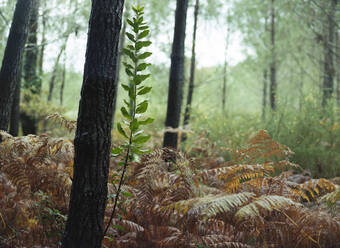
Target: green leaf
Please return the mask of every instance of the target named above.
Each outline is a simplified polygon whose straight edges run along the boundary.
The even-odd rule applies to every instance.
[[[134,68],[132,65],[125,62],[123,62],[124,66],[129,69],[133,70]]]
[[[146,125],[150,124],[155,120],[152,118],[147,118],[147,119],[143,121],[139,121],[139,124],[142,125]]]
[[[124,84],[122,84],[122,86],[124,89],[125,90],[129,92],[130,88],[128,85]]]
[[[111,151],[111,155],[116,156],[120,155],[123,150],[119,147],[115,147],[117,148],[113,148]]]
[[[151,150],[149,149],[140,149],[136,147],[135,146],[132,150],[133,152],[139,155],[141,155],[146,154],[151,152]]]
[[[125,67],[125,71],[127,75],[133,77],[134,75],[134,74],[130,69],[126,68]]]
[[[131,197],[134,195],[132,193],[125,191],[121,191],[122,195],[124,195],[126,197]]]
[[[140,30],[144,30],[149,29],[149,26],[145,25],[146,26],[140,26],[139,28]]]
[[[132,34],[128,32],[125,33],[128,38],[133,42],[135,42],[136,41],[133,34]]]
[[[143,47],[147,47],[151,45],[153,43],[150,41],[139,41],[135,43],[135,46],[137,50],[139,50]]]
[[[150,52],[146,52],[141,54],[138,56],[138,59],[145,59],[152,55],[152,53]]]
[[[140,135],[133,139],[133,142],[138,144],[142,144],[148,141],[151,137],[151,135],[143,135],[145,136]]]
[[[126,229],[123,227],[123,226],[114,224],[113,226],[112,224],[113,228],[123,231]]]
[[[125,104],[126,104],[128,108],[131,108],[131,104],[124,99],[125,100],[123,100]]]
[[[134,78],[134,82],[137,86],[138,85],[149,77],[150,77],[150,74],[143,74],[139,75],[136,75],[135,80]]]
[[[138,39],[142,39],[149,35],[150,31],[148,30],[144,30],[143,32],[138,35]]]
[[[135,26],[133,22],[129,19],[126,20],[129,25],[133,27]]]
[[[123,50],[124,54],[128,55],[133,62],[136,62],[137,60],[137,58],[135,56],[129,49],[123,48]]]
[[[122,106],[121,111],[122,113],[124,117],[125,117],[130,120],[131,118],[132,120],[132,118],[124,106],[123,108]]]
[[[142,63],[137,66],[137,71],[142,71],[146,69],[147,67],[151,65],[152,64],[146,63]]]
[[[138,104],[138,106],[136,110],[136,113],[139,114],[146,112],[148,106],[148,102],[146,100],[142,102],[143,103]]]
[[[138,95],[143,95],[149,93],[151,91],[152,87],[145,87],[141,89],[137,94]]]
[[[133,132],[134,132],[138,129],[139,125],[138,121],[139,120],[135,119],[130,123],[130,127],[129,127],[132,133]]]
[[[118,121],[117,126],[118,132],[126,138],[128,138],[128,137],[122,127],[120,123]]]

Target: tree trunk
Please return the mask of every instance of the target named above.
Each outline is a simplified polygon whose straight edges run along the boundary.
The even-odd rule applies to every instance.
[[[274,1],[276,0],[271,0],[271,56],[270,75],[270,102],[271,108],[272,110],[276,110],[276,105],[277,105],[276,101],[277,91],[276,70],[276,63],[275,44],[275,8]]]
[[[195,70],[196,60],[196,56],[195,52],[196,46],[196,38],[197,24],[199,8],[199,0],[196,0],[194,14],[194,25],[193,29],[192,48],[192,52],[190,70],[189,82],[187,100],[184,117],[183,123],[183,127],[187,126],[189,124],[190,118],[192,100],[194,89]],[[183,142],[187,139],[187,135],[184,133],[182,133],[181,140]]]
[[[267,99],[267,87],[268,89],[267,82],[267,69],[264,69],[263,74],[263,95],[262,112],[262,120],[265,120],[266,118]]]
[[[37,75],[38,57],[37,33],[38,27],[39,5],[40,0],[36,0],[32,8],[32,12],[30,18],[28,35],[26,52],[25,56],[24,71],[24,88],[32,94],[40,94],[41,88],[41,81]],[[35,117],[28,114],[24,112],[21,112],[22,131],[24,135],[33,134],[37,134],[37,121]],[[28,103],[31,99],[30,95],[25,95],[23,99],[23,103]]]
[[[186,20],[188,4],[188,0],[177,0],[176,12],[175,17],[175,25],[173,42],[172,47],[171,62],[169,83],[168,98],[167,112],[165,124],[165,128],[169,127],[175,129],[179,127],[181,109],[182,101],[183,87],[184,75],[184,56],[185,44],[184,46],[185,38]],[[178,138],[178,131],[166,131],[164,134],[163,147],[168,147],[177,148]]]
[[[21,77],[21,71],[23,52],[27,37],[27,32],[29,24],[30,14],[33,4],[36,0],[18,0],[16,6],[7,43],[4,55],[0,72],[0,89],[1,87],[0,96],[0,130],[7,130],[10,119],[10,115],[13,99],[14,92],[16,87]]]
[[[14,96],[11,113],[10,124],[10,129],[9,131],[12,136],[18,136],[19,131],[20,115],[20,99],[21,85],[21,81],[20,78],[16,86]]]
[[[117,83],[116,82],[115,89],[115,95],[113,101],[113,112],[112,117],[113,115],[112,122],[113,124],[114,122],[114,117],[116,109],[117,98],[119,85],[120,75],[121,62],[123,53],[123,49],[125,44],[126,26],[126,20],[123,23],[122,29],[120,34],[119,45],[118,55],[117,60],[116,79],[115,79]],[[127,8],[129,7],[127,5],[125,11],[128,12]],[[127,19],[127,15],[126,17],[125,19]]]
[[[66,50],[64,50],[64,57],[62,73],[61,81],[60,92],[60,104],[62,107],[63,103],[63,100],[64,90],[66,79]]]
[[[337,71],[336,69],[336,73],[337,85],[336,88],[336,98],[337,106],[340,107],[340,41],[339,32],[336,32],[336,59],[335,59]]]
[[[323,91],[322,106],[326,106],[328,101],[331,97],[334,89],[334,75],[335,73],[333,59],[334,33],[335,21],[334,16],[335,18],[335,12],[336,8],[337,0],[332,0],[331,2],[331,6],[330,11],[328,15],[328,22],[327,20],[328,28],[327,37],[324,48],[324,70],[323,87]]]
[[[228,23],[226,38],[225,53],[223,75],[222,95],[222,114],[223,116],[225,112],[226,98],[227,81],[228,71],[228,50],[229,46],[230,28],[230,23]],[[228,20],[229,18],[229,13],[228,15]]]
[[[44,10],[42,16],[41,15],[42,21],[41,20],[42,26],[42,36],[40,49],[39,54],[39,73],[40,81],[42,81],[43,71],[44,54],[45,50],[46,40],[46,17],[47,13],[45,1],[41,1],[43,2],[43,6]]]
[[[49,88],[48,99],[47,99],[49,103],[52,100],[53,92],[55,84],[55,81],[57,76],[60,59],[62,55],[66,48],[68,37],[69,36],[67,36],[64,43],[60,49],[60,50],[57,56],[53,69],[51,77],[49,84]]]
[[[77,123],[77,128],[74,143],[75,148],[74,171],[74,176],[71,191],[68,218],[63,239],[62,248],[100,248],[103,237],[103,223],[107,197],[107,186],[110,154],[112,114],[113,100],[116,82],[118,46],[124,0],[92,0],[92,8],[90,18],[83,81]]]

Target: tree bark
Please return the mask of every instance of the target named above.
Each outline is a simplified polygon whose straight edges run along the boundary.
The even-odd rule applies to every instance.
[[[263,95],[262,112],[262,120],[265,120],[266,118],[267,99],[267,87],[268,89],[267,83],[268,85],[267,80],[267,69],[264,69],[263,74]]]
[[[11,113],[10,124],[10,128],[9,133],[13,136],[15,137],[18,136],[19,131],[20,117],[20,99],[21,85],[21,81],[20,78],[16,86],[14,96]]]
[[[272,110],[276,110],[277,105],[276,101],[277,91],[276,70],[276,63],[275,44],[275,0],[271,0],[271,56],[270,75],[270,102],[271,108]]]
[[[68,218],[62,244],[63,248],[100,248],[103,237],[103,223],[107,197],[107,187],[110,153],[113,98],[115,94],[115,90],[117,67],[118,46],[124,0],[92,0],[92,8],[90,17],[84,73],[77,123],[77,128],[74,143],[75,147],[74,176],[71,191]]]
[[[27,32],[29,24],[30,14],[33,4],[36,0],[18,0],[16,6],[7,43],[4,55],[0,72],[0,89],[1,87],[0,96],[0,129],[7,130],[10,119],[10,114],[13,101],[13,97],[15,89],[21,77],[21,71],[23,52],[27,37]]]
[[[31,14],[30,18],[28,35],[26,52],[25,56],[24,71],[24,88],[32,94],[40,94],[41,88],[41,81],[37,75],[38,59],[38,55],[37,34],[38,28],[39,6],[39,1],[41,0],[36,0],[33,5]],[[35,117],[23,112],[22,111],[21,116],[22,130],[24,135],[33,134],[37,134],[37,121]],[[31,99],[30,95],[26,95],[23,99],[24,103],[28,103]]]
[[[322,106],[326,106],[328,101],[331,97],[334,89],[334,75],[335,73],[333,59],[334,34],[335,21],[334,16],[335,18],[335,13],[337,2],[337,0],[332,0],[331,3],[330,11],[329,11],[327,24],[328,24],[327,37],[324,48],[324,70],[323,87],[323,91]]]
[[[335,59],[337,71],[336,69],[336,73],[337,85],[336,88],[336,98],[337,106],[340,107],[340,41],[339,32],[336,32],[336,59]]]
[[[184,54],[185,46],[184,44],[185,40],[186,18],[187,16],[188,0],[177,0],[176,12],[175,17],[175,25],[173,42],[172,47],[171,62],[169,83],[168,98],[167,111],[165,125],[166,129],[168,127],[175,129],[179,127],[181,109],[182,101],[183,87],[184,75]],[[166,131],[164,134],[163,147],[171,147],[176,149],[178,144],[178,131]]]
[[[192,52],[190,68],[189,84],[188,89],[187,102],[185,107],[185,111],[183,123],[183,127],[187,126],[189,124],[190,118],[192,101],[194,90],[195,73],[196,59],[196,51],[195,53],[196,47],[196,38],[197,24],[199,9],[199,0],[196,0],[194,14],[193,39],[192,37]],[[184,133],[182,133],[181,140],[183,142],[187,139],[187,135]]]
[[[42,26],[42,36],[40,49],[39,54],[39,73],[40,81],[42,80],[43,72],[44,55],[46,42],[46,17],[47,13],[45,1],[41,1],[43,2],[43,6],[42,7],[44,8],[43,13],[41,17],[42,18],[41,22]]]

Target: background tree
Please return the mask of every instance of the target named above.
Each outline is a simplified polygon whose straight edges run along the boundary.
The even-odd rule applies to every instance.
[[[77,128],[74,142],[75,148],[74,171],[74,176],[71,191],[69,211],[62,247],[83,247],[100,248],[103,237],[103,223],[107,197],[107,187],[109,164],[111,141],[112,109],[115,86],[116,71],[117,67],[118,46],[124,0],[93,0],[89,26],[88,38],[84,71],[84,76],[77,122]]]
[[[19,81],[21,76],[22,57],[27,37],[27,31],[29,24],[29,20],[31,11],[35,0],[18,0],[16,6],[10,31],[4,55],[0,72],[0,85],[1,89],[0,96],[0,129],[7,130],[10,119],[10,115],[13,99],[15,88]]]
[[[184,46],[185,38],[186,20],[188,4],[188,0],[177,0],[176,12],[175,17],[175,25],[172,49],[171,59],[170,74],[168,96],[167,114],[166,115],[165,127],[169,127],[175,129],[179,127],[181,109],[182,101],[183,87],[184,75]],[[165,131],[164,136],[163,143],[163,147],[168,147],[177,148],[177,143],[178,135],[177,131]]]

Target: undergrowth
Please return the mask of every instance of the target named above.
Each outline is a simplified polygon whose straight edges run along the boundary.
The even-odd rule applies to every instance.
[[[237,149],[226,149],[231,155],[231,161],[216,160],[213,145],[204,141],[205,137],[201,135],[201,146],[206,145],[206,149],[193,146],[187,155],[170,149],[156,149],[149,154],[142,156],[140,162],[130,162],[122,189],[126,193],[120,196],[120,205],[104,240],[103,247],[304,247],[340,247],[340,220],[337,207],[339,203],[339,186],[326,179],[310,179],[306,177],[298,183],[294,180],[294,173],[301,168],[288,160],[293,153],[289,148],[271,139],[266,131],[261,130],[244,146]],[[66,214],[72,175],[73,145],[71,141],[40,136],[30,136],[15,138],[2,131],[3,141],[0,148],[0,181],[1,247],[27,247],[38,246],[57,247],[61,236]],[[108,202],[105,221],[108,222],[118,186],[114,183],[109,185]],[[114,157],[111,164],[110,177],[115,177],[119,168]]]

